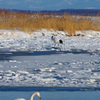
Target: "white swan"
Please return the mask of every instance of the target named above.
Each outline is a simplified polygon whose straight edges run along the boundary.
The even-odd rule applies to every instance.
[[[33,98],[36,94],[39,98],[41,98],[40,95],[40,94],[41,93],[37,92],[33,94],[32,95],[30,98],[30,100],[33,100]],[[18,99],[14,99],[17,100],[26,100],[24,98],[20,98]]]

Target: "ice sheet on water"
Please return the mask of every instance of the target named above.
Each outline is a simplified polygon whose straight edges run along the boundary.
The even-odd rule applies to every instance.
[[[58,87],[95,87],[99,87],[100,85],[100,72],[99,74],[100,67],[99,69],[100,63],[99,56],[97,56],[86,54],[78,54],[80,55],[74,54],[60,54],[54,55],[55,54],[51,55],[35,56],[16,56],[12,57],[12,60],[9,60],[4,62],[0,61],[0,64],[4,66],[0,68],[0,85],[11,86],[42,86],[47,87],[45,86]],[[17,67],[12,67],[12,66],[16,66]],[[16,63],[19,62],[20,60],[20,63]],[[5,69],[6,67],[6,71]]]

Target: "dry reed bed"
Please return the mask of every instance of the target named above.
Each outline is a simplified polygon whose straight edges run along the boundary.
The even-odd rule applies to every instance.
[[[68,14],[61,15],[47,14],[49,15],[45,14],[33,14],[23,13],[23,14],[18,12],[16,13],[12,12],[8,12],[6,13],[0,13],[0,29],[9,29],[14,30],[12,29],[22,30],[26,32],[29,32],[34,31],[38,29],[42,29],[44,28],[48,30],[52,29],[56,30],[67,31],[69,36],[76,35],[75,32],[77,30],[93,30],[100,31],[100,20],[94,20],[99,16],[93,16],[94,17],[95,17],[93,21],[92,16],[85,16],[73,15],[66,15]]]

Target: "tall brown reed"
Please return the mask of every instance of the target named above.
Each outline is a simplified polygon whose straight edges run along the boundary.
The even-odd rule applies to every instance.
[[[100,30],[99,25],[100,27],[100,22],[99,20],[93,20],[91,16],[87,16],[71,15],[66,14],[62,15],[46,14],[34,14],[22,13],[18,13],[20,12],[15,13],[11,11],[11,12],[4,13],[0,13],[0,29],[16,29],[26,31],[28,32],[35,31],[35,30],[44,28],[48,30],[52,29],[57,30],[66,31],[70,34],[68,35],[76,35],[75,32],[77,30]],[[95,19],[96,19],[97,16],[95,16]]]

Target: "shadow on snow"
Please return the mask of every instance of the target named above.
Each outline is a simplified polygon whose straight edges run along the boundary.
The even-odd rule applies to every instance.
[[[72,49],[65,51],[63,51],[56,47],[52,47],[52,50],[49,50],[49,49],[46,51],[22,51],[10,52],[6,52],[0,51],[0,60],[10,60],[10,57],[15,56],[37,56],[48,55],[61,54],[88,54],[92,55],[94,52],[98,52],[98,50],[93,51],[80,49]]]

